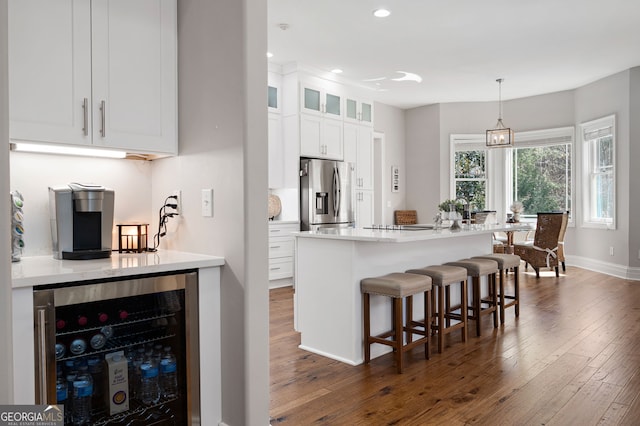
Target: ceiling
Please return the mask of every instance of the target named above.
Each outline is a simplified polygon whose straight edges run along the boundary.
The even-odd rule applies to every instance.
[[[498,99],[498,78],[503,78],[502,99],[511,99],[573,89],[640,64],[640,1],[636,0],[397,0],[268,0],[268,50],[274,55],[269,61],[280,65],[292,62],[324,72],[337,68],[344,70],[340,76],[350,83],[369,88],[375,100],[403,108],[407,108],[436,103],[467,101],[493,101]],[[404,75],[399,71],[418,74],[423,82],[391,80]],[[391,10],[391,15],[385,19],[373,17],[372,11],[381,6]],[[282,23],[289,25],[285,31],[280,28]]]

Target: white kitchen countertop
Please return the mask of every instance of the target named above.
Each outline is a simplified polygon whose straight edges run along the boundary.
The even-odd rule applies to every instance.
[[[12,263],[12,287],[16,288],[68,282],[73,282],[127,276],[220,266],[224,265],[225,259],[221,257],[174,251],[161,251],[156,252],[136,253],[123,253],[113,252],[110,258],[90,260],[55,260],[52,255],[45,256],[23,257],[20,262]]]
[[[386,230],[355,228],[327,228],[316,231],[309,231],[293,232],[292,235],[301,238],[313,238],[343,240],[379,242],[392,242],[397,243],[435,239],[459,237],[467,235],[473,235],[490,233],[494,232],[527,231],[532,229],[530,225],[525,223],[520,223],[516,224],[492,225],[471,225],[469,229],[463,229],[456,231],[452,231],[448,228],[439,230]]]

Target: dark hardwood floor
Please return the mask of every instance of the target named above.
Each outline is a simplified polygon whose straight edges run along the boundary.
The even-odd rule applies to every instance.
[[[299,335],[293,329],[293,293],[290,287],[270,291],[270,355],[271,425],[438,425],[480,424],[485,425],[640,425],[640,282],[628,281],[581,269],[568,267],[567,272],[556,278],[553,272],[542,271],[539,280],[531,270],[526,273],[521,269],[521,307],[519,319],[515,320],[513,308],[507,309],[506,324],[494,330],[489,316],[482,319],[483,335],[478,339],[472,326],[467,343],[461,343],[458,332],[447,338],[444,354],[437,354],[434,338],[431,359],[425,361],[422,346],[406,355],[405,373],[397,375],[391,353],[375,359],[369,365],[351,366],[298,349]]]

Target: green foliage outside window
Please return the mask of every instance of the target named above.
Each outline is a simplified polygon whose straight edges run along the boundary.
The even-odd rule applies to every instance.
[[[474,150],[472,151],[457,151],[455,154],[455,190],[456,198],[466,200],[470,205],[471,210],[484,210],[486,202],[486,150]]]
[[[512,199],[521,201],[524,207],[523,215],[534,216],[539,212],[559,211],[570,210],[571,166],[570,145],[563,144],[531,148],[518,148],[514,150],[513,161],[514,193]]]

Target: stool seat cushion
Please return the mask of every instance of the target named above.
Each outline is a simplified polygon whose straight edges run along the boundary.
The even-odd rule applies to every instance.
[[[498,270],[498,264],[496,261],[487,259],[463,259],[458,261],[452,262],[447,262],[446,265],[458,266],[465,268],[470,276],[475,276],[477,277],[489,274],[496,273]]]
[[[463,281],[467,279],[467,273],[466,269],[460,267],[448,265],[433,265],[427,267],[407,270],[406,273],[413,274],[425,275],[430,277],[433,285],[440,286],[445,286],[454,283]]]
[[[404,273],[391,273],[383,276],[361,279],[361,291],[364,293],[369,293],[387,296],[395,298],[401,298],[431,290],[432,286],[430,277]]]
[[[517,267],[519,267],[521,260],[520,256],[512,254],[499,254],[495,253],[497,254],[492,254],[480,256],[475,256],[471,259],[488,259],[496,261],[498,264],[498,269],[503,269],[501,270]]]

